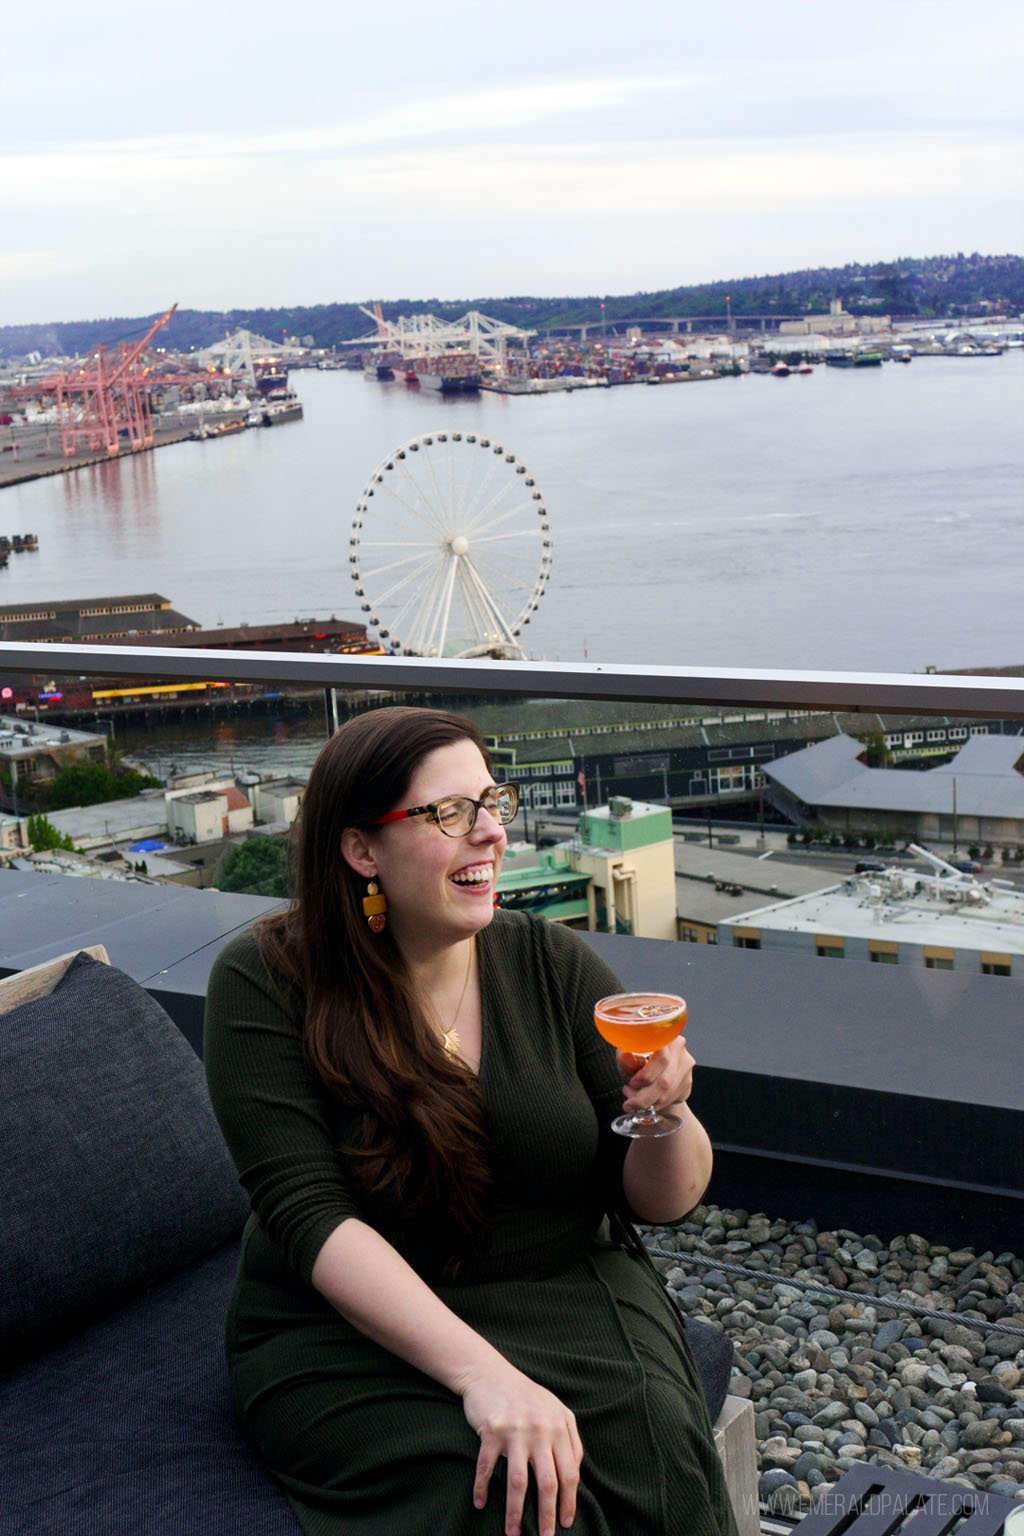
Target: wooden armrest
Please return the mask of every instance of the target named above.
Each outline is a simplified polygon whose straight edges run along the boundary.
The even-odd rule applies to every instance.
[[[751,1401],[730,1395],[726,1399],[721,1414],[713,1427],[716,1450],[723,1465],[728,1490],[740,1536],[760,1536],[757,1449],[753,1407]]]
[[[77,954],[83,952],[104,964],[110,964],[108,953],[102,944],[84,947],[25,970],[0,980],[0,1015],[24,1004],[47,995],[53,989]]]

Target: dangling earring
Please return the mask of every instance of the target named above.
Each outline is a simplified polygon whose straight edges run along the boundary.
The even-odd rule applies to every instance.
[[[387,898],[380,891],[375,879],[369,882],[367,895],[363,898],[362,903],[364,914],[367,918],[369,927],[373,933],[378,934],[384,930],[386,925]]]

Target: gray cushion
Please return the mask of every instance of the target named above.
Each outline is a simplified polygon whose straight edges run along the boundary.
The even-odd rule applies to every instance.
[[[693,1353],[704,1390],[712,1423],[716,1421],[723,1408],[731,1377],[734,1355],[733,1342],[723,1331],[705,1322],[686,1317],[684,1321],[686,1337]]]
[[[0,1357],[36,1351],[81,1321],[174,1272],[239,1232],[247,1206],[208,1099],[201,1063],[162,1007],[132,978],[83,954],[76,957],[53,993],[0,1017]]]
[[[231,1243],[119,1309],[116,1314],[85,1327],[42,1357],[0,1374],[0,1423],[3,1427],[0,1485],[0,1531],[5,1536],[302,1536],[284,1491],[271,1477],[240,1429],[232,1406],[223,1347],[224,1319],[238,1261],[238,1242]]]

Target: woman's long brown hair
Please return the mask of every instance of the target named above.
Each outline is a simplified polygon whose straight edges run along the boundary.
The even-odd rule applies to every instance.
[[[331,1095],[361,1123],[355,1155],[366,1191],[400,1212],[390,1237],[401,1247],[403,1234],[441,1243],[449,1270],[479,1242],[486,1227],[490,1178],[483,1105],[474,1076],[460,1063],[447,1057],[412,988],[401,954],[390,932],[372,934],[361,907],[366,885],[340,854],[344,828],[364,828],[401,801],[420,762],[434,749],[471,740],[490,766],[484,741],[474,724],[461,716],[421,708],[385,707],[354,717],[338,730],[321,752],[310,776],[299,819],[294,897],[288,912],[257,924],[259,949],[268,965],[305,996],[305,1043],[313,1065]]]

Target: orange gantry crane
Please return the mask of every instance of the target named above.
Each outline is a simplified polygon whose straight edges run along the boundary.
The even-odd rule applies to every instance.
[[[148,370],[138,362],[153,338],[178,307],[176,302],[163,316],[153,322],[141,341],[120,343],[110,354],[102,344],[93,349],[82,367],[72,373],[64,372],[56,378],[56,398],[63,456],[70,457],[80,451],[105,450],[108,455],[116,456],[124,446],[133,451],[153,447],[153,427],[146,380]]]

